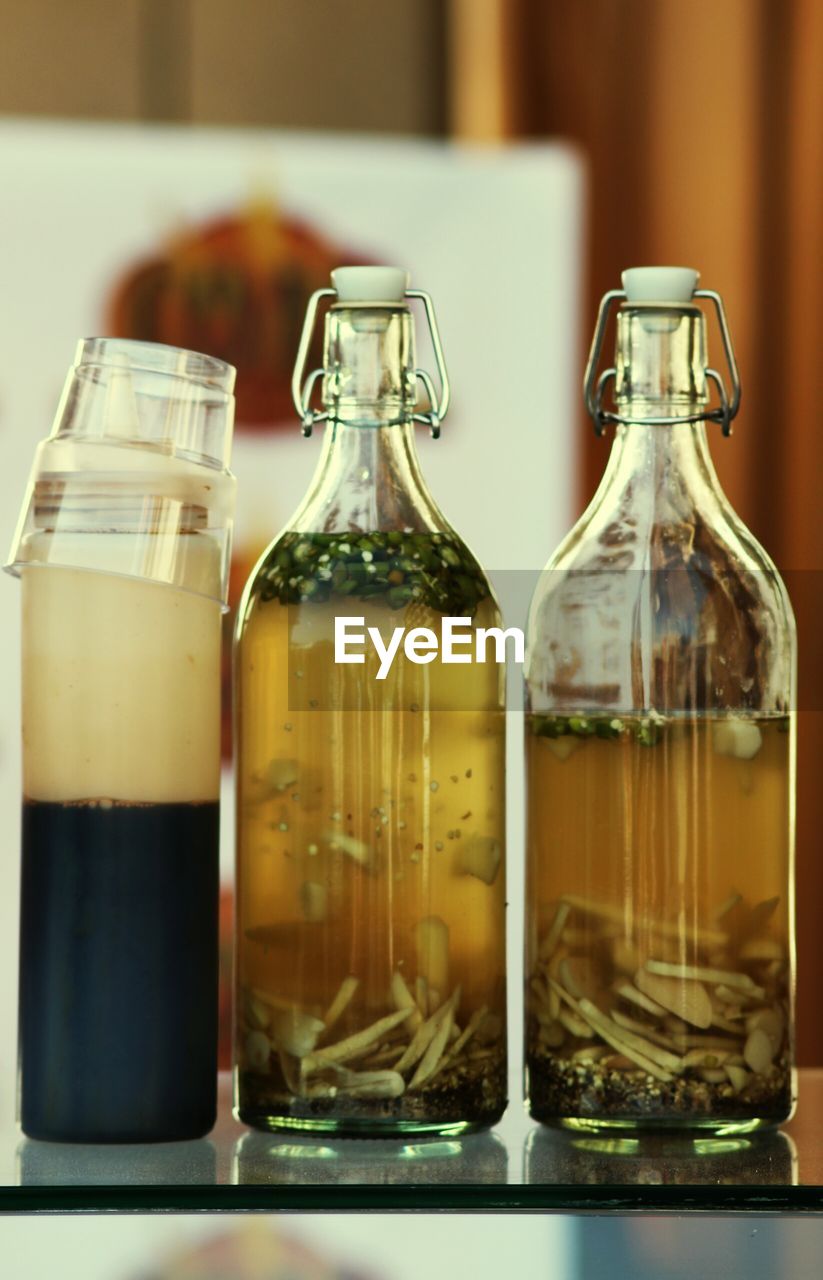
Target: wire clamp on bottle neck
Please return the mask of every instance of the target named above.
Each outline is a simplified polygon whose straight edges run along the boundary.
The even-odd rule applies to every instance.
[[[448,411],[451,397],[451,390],[437,321],[433,303],[429,294],[425,291],[406,289],[405,298],[420,300],[423,304],[425,311],[441,389],[438,397],[431,377],[427,371],[422,369],[415,369],[415,377],[424,387],[428,397],[430,409],[424,412],[413,412],[412,420],[428,426],[433,439],[440,439],[441,425]]]
[[[329,409],[312,408],[311,402],[316,383],[329,376],[332,371],[321,366],[304,375],[320,303],[326,298],[336,299],[340,306],[359,306],[363,307],[398,306],[396,301],[341,301],[335,288],[322,288],[314,292],[309,300],[296,358],[291,387],[293,403],[302,425],[301,429],[304,437],[311,437],[315,424],[329,419]],[[429,427],[432,438],[439,439],[442,424],[450,405],[451,391],[439,329],[431,296],[425,291],[406,288],[402,294],[402,300],[420,300],[424,307],[440,385],[439,396],[429,371],[418,368],[413,370],[413,384],[422,383],[430,407],[425,410],[414,409],[410,418]]]
[[[311,409],[311,398],[316,383],[326,372],[322,367],[312,370],[304,382],[303,377],[311,343],[319,304],[325,298],[337,298],[336,290],[332,288],[322,288],[313,292],[309,300],[299,343],[291,385],[293,403],[301,423],[302,436],[311,437],[315,423],[325,420],[328,416],[327,411]]]
[[[722,375],[710,366],[704,369],[705,377],[714,384],[718,391],[719,405],[699,413],[669,416],[643,416],[643,425],[670,425],[708,421],[720,423],[724,437],[730,436],[732,422],[739,410],[741,391],[738,368],[722,299],[716,291],[697,289],[692,294],[693,300],[706,299],[713,304],[718,320],[732,391],[729,398]],[[617,378],[617,370],[613,365],[598,373],[610,311],[615,303],[628,301],[626,290],[620,289],[607,292],[601,300],[593,339],[584,377],[584,397],[586,408],[593,421],[596,436],[602,437],[609,423],[631,425],[633,420],[615,411],[603,408],[604,395],[609,382]],[[668,305],[661,301],[661,309]],[[678,304],[671,304],[675,310]]]

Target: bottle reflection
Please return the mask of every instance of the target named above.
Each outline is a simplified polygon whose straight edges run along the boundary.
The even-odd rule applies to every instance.
[[[459,1139],[440,1139],[427,1141],[385,1140],[335,1141],[293,1136],[281,1137],[261,1132],[248,1132],[235,1145],[231,1180],[235,1185],[263,1184],[369,1184],[376,1185],[480,1183],[494,1185],[507,1183],[508,1153],[500,1139],[492,1133],[472,1135]]]
[[[22,1186],[158,1186],[214,1186],[217,1181],[217,1161],[215,1147],[206,1139],[178,1142],[143,1144],[87,1144],[55,1143],[24,1139],[17,1148],[17,1182]]]
[[[651,1134],[639,1136],[569,1135],[544,1129],[535,1129],[527,1140],[524,1159],[524,1179],[527,1184],[569,1184],[709,1186],[790,1186],[798,1184],[798,1155],[793,1139],[781,1131],[699,1138],[684,1135]]]

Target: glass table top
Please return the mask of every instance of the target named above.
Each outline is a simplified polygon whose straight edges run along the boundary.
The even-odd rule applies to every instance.
[[[252,1132],[231,1117],[229,1077],[221,1078],[219,1123],[209,1137],[193,1142],[121,1146],[54,1144],[25,1139],[9,1118],[0,1129],[0,1209],[7,1211],[48,1210],[387,1210],[420,1209],[464,1211],[544,1210],[562,1212],[726,1210],[737,1211],[823,1211],[823,1070],[801,1070],[798,1116],[781,1131],[743,1137],[701,1138],[574,1135],[549,1130],[532,1122],[518,1103],[511,1105],[502,1122],[490,1132],[456,1139],[412,1140],[342,1140]]]

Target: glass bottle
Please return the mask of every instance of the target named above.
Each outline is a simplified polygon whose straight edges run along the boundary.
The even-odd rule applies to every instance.
[[[710,460],[705,423],[720,420],[726,435],[739,402],[739,383],[721,299],[696,287],[698,274],[684,269],[640,268],[624,273],[624,287],[603,300],[586,379],[586,401],[598,427],[616,423],[615,441],[603,480],[589,507],[550,560],[532,603],[526,642],[528,814],[526,984],[528,1097],[533,1117],[572,1128],[699,1128],[729,1133],[785,1121],[793,1108],[793,888],[795,633],[790,603],[775,566],[729,506]],[[716,307],[733,384],[731,401],[720,376],[707,364],[703,297]],[[596,376],[610,305],[618,299],[616,367]],[[616,413],[603,409],[604,387],[614,379]],[[708,408],[710,381],[720,390],[720,409]]]
[[[146,343],[93,338],[80,343],[51,434],[39,447],[8,568],[21,577],[23,777],[19,1040],[21,1125],[27,1136],[57,1141],[142,1142],[201,1137],[213,1126],[216,1106],[218,849],[221,618],[227,582],[235,481],[228,470],[235,369],[205,355]]]
[[[404,271],[345,267],[333,273],[334,289],[318,292],[310,304],[295,376],[295,400],[308,434],[314,420],[326,419],[324,451],[306,499],[262,558],[248,583],[239,619],[235,659],[238,804],[236,1114],[251,1126],[371,1134],[466,1131],[498,1120],[506,1098],[504,912],[504,718],[502,666],[411,662],[399,652],[386,678],[377,679],[379,660],[371,647],[349,664],[334,661],[335,620],[357,618],[387,638],[395,627],[439,627],[444,614],[469,619],[471,629],[498,621],[498,609],[482,569],[438,509],[421,476],[412,423],[425,420],[437,434],[449,398],[430,298],[408,288]],[[424,300],[443,384],[439,406],[430,377],[416,368],[411,298]],[[325,322],[324,366],[302,387],[302,369],[320,296],[333,300]],[[308,410],[311,386],[323,376],[323,412]],[[432,408],[418,413],[415,388],[422,378]]]

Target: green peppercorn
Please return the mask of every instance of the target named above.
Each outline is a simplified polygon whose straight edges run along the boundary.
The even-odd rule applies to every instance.
[[[318,554],[318,548],[309,541],[305,540],[296,544],[293,554],[294,562],[302,565],[316,558]]]
[[[388,591],[386,597],[389,604],[392,609],[398,609],[403,607],[409,603],[412,598],[412,589],[409,585],[405,584],[391,587]]]
[[[624,727],[623,721],[618,718],[606,719],[608,718],[598,718],[595,722],[595,734],[602,739],[611,740],[621,737]]]
[[[266,585],[261,591],[261,599],[278,599],[281,603],[318,602],[332,598],[351,596],[367,599],[383,596],[390,608],[397,609],[417,599],[436,610],[458,616],[473,616],[479,602],[488,597],[488,585],[478,564],[463,546],[443,533],[416,532],[412,534],[394,530],[363,534],[339,533],[285,533],[272,553],[261,579]]]
[[[533,721],[533,731],[537,736],[556,739],[569,733],[569,722],[566,717],[549,715],[535,717]]]
[[[464,573],[455,574],[455,582],[462,592],[466,599],[471,600],[476,598],[477,594],[477,584],[474,579]]]
[[[647,718],[644,718],[637,723],[635,727],[635,734],[637,742],[643,746],[654,746],[658,744],[662,738],[663,734],[662,724],[658,721]]]

